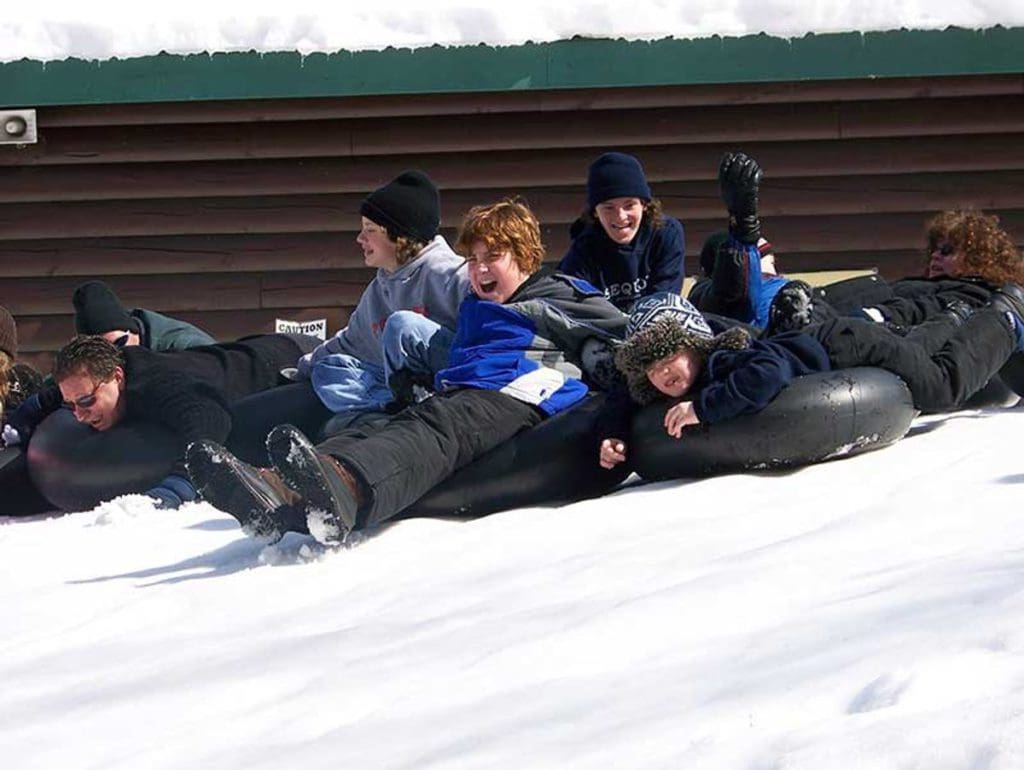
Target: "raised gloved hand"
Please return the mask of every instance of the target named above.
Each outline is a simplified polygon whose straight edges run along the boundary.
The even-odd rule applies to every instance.
[[[190,502],[196,499],[197,493],[191,482],[183,477],[175,475],[170,475],[161,481],[159,485],[149,490],[145,494],[156,501],[158,509],[177,509],[185,502]]]
[[[756,244],[760,236],[760,223],[758,213],[758,204],[759,187],[763,173],[757,161],[743,153],[727,153],[722,159],[719,170],[719,183],[722,198],[730,215],[729,232],[741,243]]]
[[[39,394],[34,394],[25,400],[6,417],[6,423],[2,433],[5,446],[14,446],[20,444],[27,444],[34,430],[47,415],[47,411],[43,408]]]

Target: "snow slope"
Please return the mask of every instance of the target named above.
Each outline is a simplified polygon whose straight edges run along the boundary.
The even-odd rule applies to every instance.
[[[1024,766],[1024,525],[1020,450],[1024,409],[919,419],[907,438],[886,450],[791,472],[648,485],[561,509],[517,510],[470,522],[404,521],[348,550],[327,551],[294,534],[266,549],[241,535],[233,520],[204,504],[161,513],[140,497],[121,498],[92,512],[0,526],[0,756],[6,769],[321,768],[596,768],[1018,770]]]

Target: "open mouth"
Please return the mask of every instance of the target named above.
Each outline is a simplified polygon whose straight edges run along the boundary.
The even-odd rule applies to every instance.
[[[480,292],[484,294],[491,294],[497,289],[498,283],[496,280],[492,280],[483,280],[479,281]]]
[[[625,224],[615,224],[611,225],[611,230],[616,238],[623,237],[631,237],[636,230],[635,223],[627,223]]]

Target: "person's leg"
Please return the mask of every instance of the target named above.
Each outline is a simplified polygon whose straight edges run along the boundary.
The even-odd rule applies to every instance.
[[[931,355],[935,353],[943,347],[954,333],[965,324],[974,311],[971,307],[961,302],[956,302],[943,311],[929,318],[922,323],[907,329],[902,337],[921,346]]]
[[[959,407],[975,392],[985,385],[1016,349],[1016,340],[1006,313],[990,310],[981,310],[974,313],[946,342],[939,350],[931,354],[924,346],[894,334],[881,325],[860,319],[841,318],[808,328],[808,332],[820,340],[828,352],[834,367],[877,366],[895,373],[907,383],[917,408],[927,412],[948,411]]]
[[[315,394],[309,381],[301,381],[284,385],[244,397],[231,405],[232,419],[232,428],[225,444],[233,453],[246,462],[261,465],[266,463],[265,437],[275,425],[286,423],[295,425],[308,435],[317,435],[331,414]]]
[[[359,527],[376,525],[391,518],[457,470],[522,430],[540,423],[545,416],[536,408],[497,391],[466,389],[443,394],[410,407],[394,417],[386,426],[362,438],[344,435],[331,438],[316,447],[318,452],[329,455],[338,461],[356,477],[364,494],[363,506],[356,521]]]
[[[734,318],[743,322],[757,325],[757,310],[761,289],[760,255],[755,245],[741,244],[729,238],[718,248],[711,274],[710,286],[705,295],[700,309]]]
[[[416,387],[432,392],[434,375],[448,365],[449,354],[454,333],[423,315],[412,311],[396,311],[387,319],[382,336],[384,378],[398,399],[406,403],[413,403],[419,399]]]
[[[893,290],[887,282],[878,275],[867,275],[847,279],[823,286],[819,288],[820,296],[829,302],[838,315],[848,315],[859,312],[862,308],[884,303],[894,298]]]
[[[350,411],[382,411],[394,398],[386,384],[383,368],[345,354],[330,354],[317,361],[311,368],[311,382],[314,391],[327,409],[334,413]]]

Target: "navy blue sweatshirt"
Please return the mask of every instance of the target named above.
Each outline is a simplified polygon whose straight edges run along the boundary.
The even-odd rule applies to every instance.
[[[722,422],[738,415],[756,413],[763,409],[796,377],[813,373],[830,371],[832,367],[826,350],[817,339],[799,332],[792,332],[777,335],[769,339],[752,339],[749,348],[741,350],[717,350],[710,354],[698,379],[684,399],[693,401],[696,415],[702,423],[711,424]]]
[[[662,226],[654,228],[645,222],[629,244],[619,245],[610,239],[599,222],[588,223],[574,237],[558,268],[559,272],[582,278],[603,292],[614,305],[625,312],[629,312],[638,298],[660,291],[680,293],[684,276],[685,237],[683,226],[675,217],[663,216]]]

